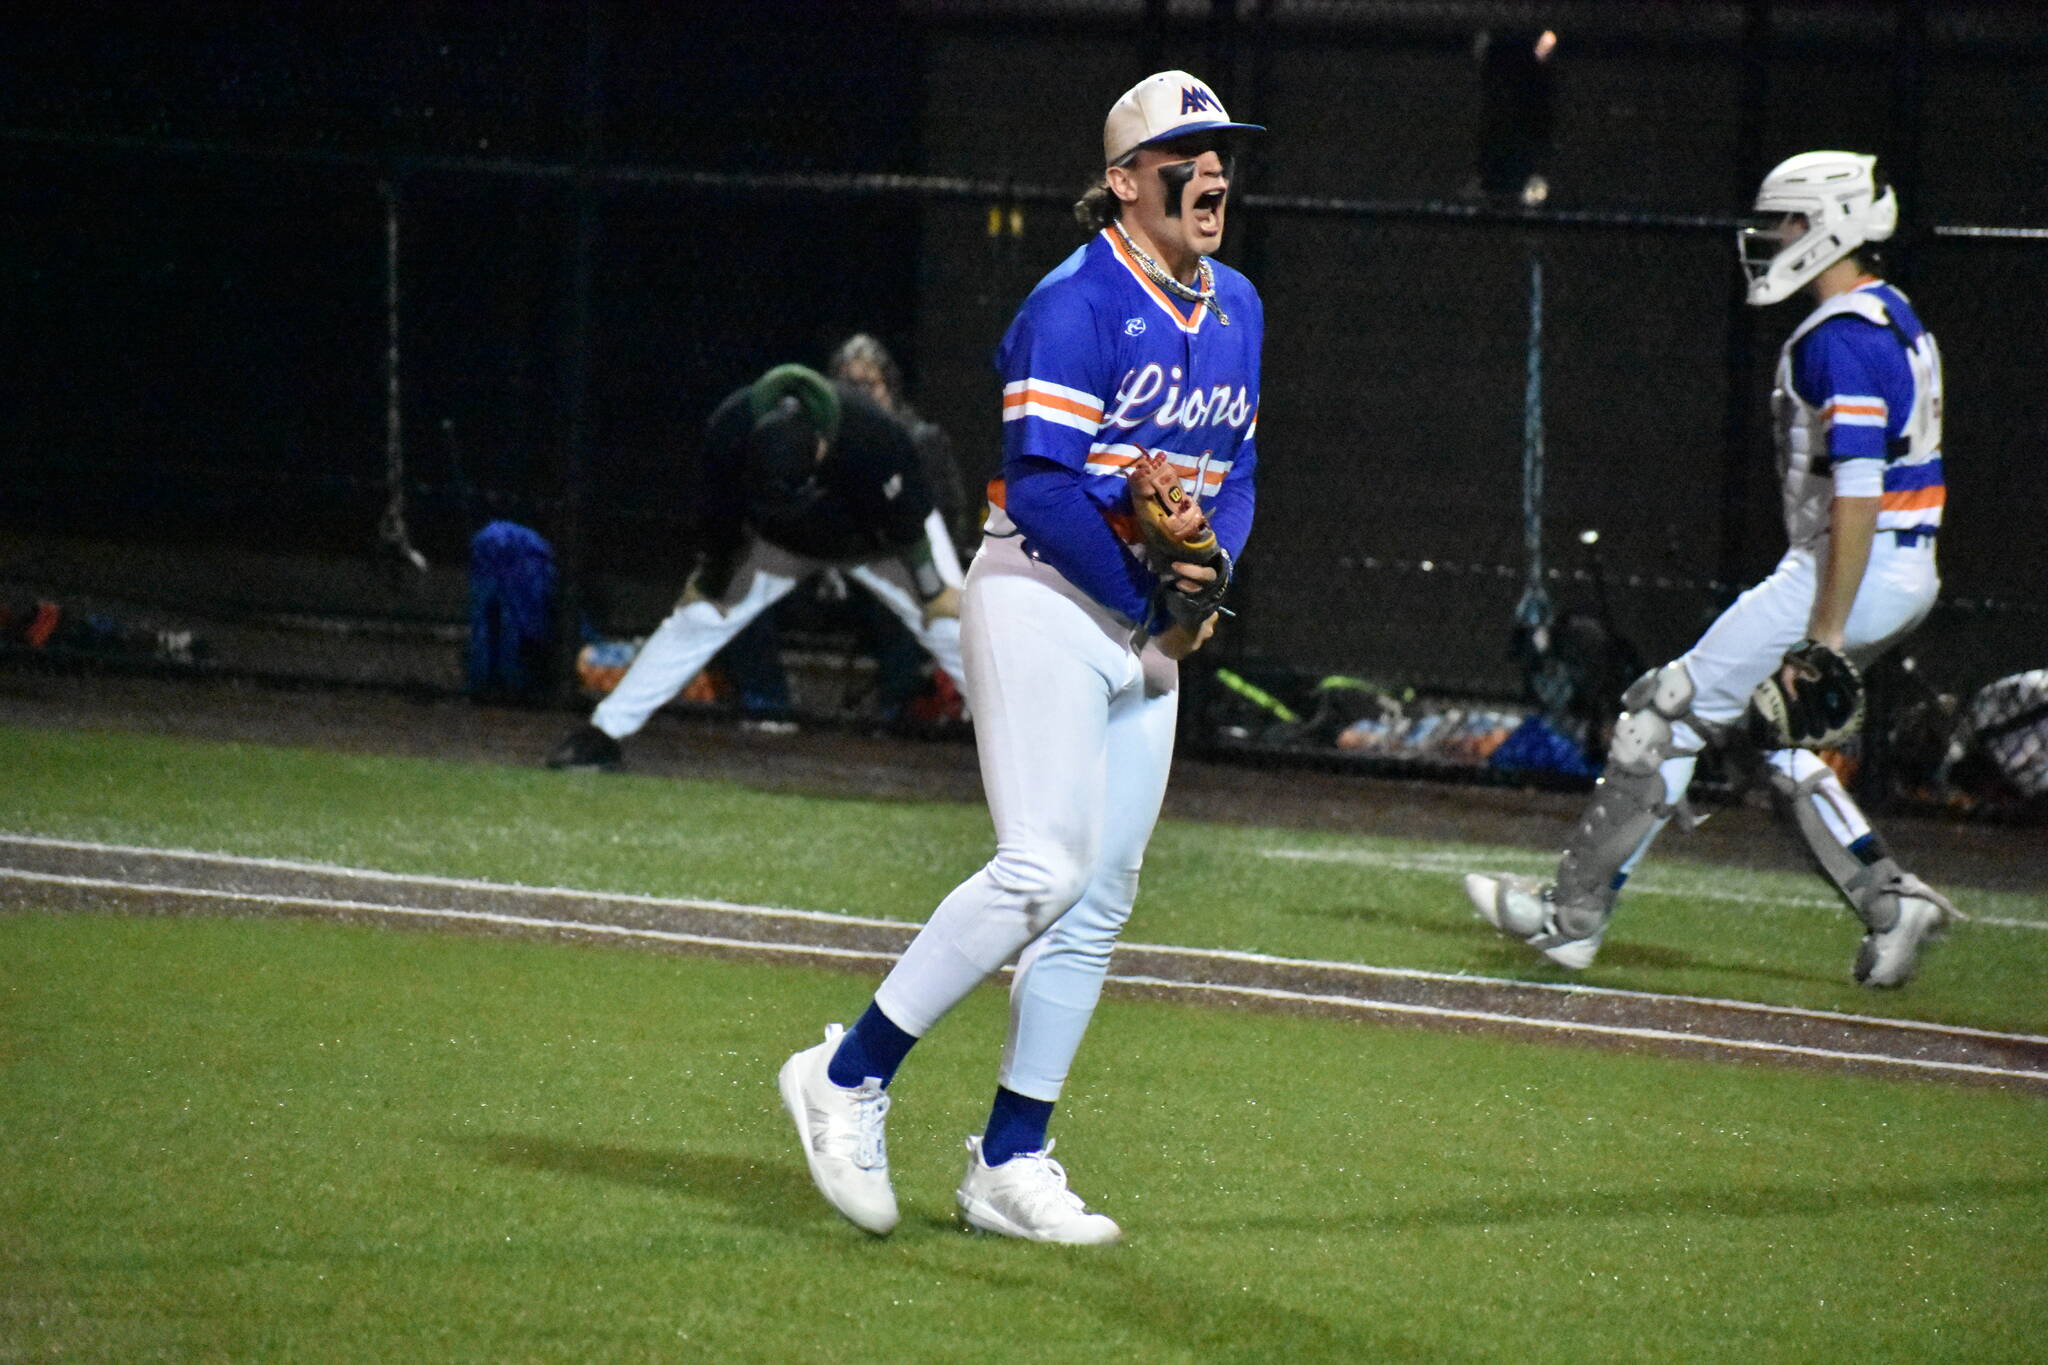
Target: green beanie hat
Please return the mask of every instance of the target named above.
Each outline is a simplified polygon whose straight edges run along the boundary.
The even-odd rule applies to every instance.
[[[836,439],[840,415],[840,398],[833,385],[817,372],[802,365],[791,363],[773,367],[752,384],[749,396],[750,409],[756,422],[771,412],[784,397],[794,397],[803,409],[815,430],[829,445]]]

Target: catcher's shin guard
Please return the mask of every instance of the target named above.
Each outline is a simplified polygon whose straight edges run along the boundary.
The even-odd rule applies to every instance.
[[[1855,805],[1831,769],[1815,760],[1815,767],[1798,778],[1768,760],[1762,765],[1775,804],[1798,832],[1821,871],[1836,888],[1857,918],[1874,934],[1890,933],[1898,924],[1903,898],[1921,898],[1935,903],[1944,922],[1961,916],[1950,902],[1900,866],[1874,830],[1847,845],[1822,813],[1819,802],[1831,804],[1841,828],[1866,826]]]
[[[1688,716],[1695,690],[1684,663],[1675,661],[1640,677],[1622,696],[1622,713],[1614,728],[1604,773],[1560,860],[1553,895],[1556,932],[1564,939],[1586,939],[1601,933],[1611,912],[1624,867],[1675,813],[1661,770],[1662,763],[1676,754],[1672,722]]]

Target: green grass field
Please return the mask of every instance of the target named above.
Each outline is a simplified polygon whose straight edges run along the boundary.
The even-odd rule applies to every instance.
[[[1623,1054],[1367,1024],[1113,999],[1103,1005],[1055,1128],[1077,1188],[1126,1224],[1122,1247],[1068,1251],[966,1236],[950,1219],[963,1139],[983,1118],[1004,1014],[1000,994],[981,991],[925,1043],[897,1084],[890,1138],[905,1224],[879,1243],[836,1220],[812,1193],[773,1089],[774,1066],[866,1000],[872,977],[651,955],[622,949],[289,921],[164,920],[23,913],[0,920],[0,1360],[821,1360],[2015,1361],[2035,1358],[2048,1318],[2048,1113],[2040,1099],[1984,1089]],[[765,795],[736,787],[0,728],[0,829],[545,884],[736,899],[916,919],[987,851],[978,808]],[[1452,870],[1476,852],[1288,831],[1164,826],[1130,937],[1539,978],[1457,904]],[[1598,981],[2047,1031],[2041,931],[1970,927],[1908,991],[1874,996],[1841,983],[1853,936],[1804,881],[1672,865],[1664,885],[1740,890],[1759,906],[1646,893]],[[1960,889],[1966,909],[2041,920],[2040,902]]]
[[[656,895],[703,896],[921,922],[932,906],[991,851],[989,819],[979,805],[802,797],[716,783],[302,752],[280,748],[0,727],[0,771],[19,776],[0,791],[0,830],[333,862],[396,871]],[[1155,836],[1128,939],[1554,981],[1568,976],[1485,929],[1466,907],[1456,873],[1478,867],[1544,871],[1550,860],[1523,850],[1166,821]],[[1860,930],[1816,877],[1709,867],[1684,861],[1684,839],[1671,835],[1635,882],[1590,981],[1600,984],[1922,1019],[2048,1034],[2048,929],[1971,925],[1934,951],[1933,966],[1905,992],[1867,992],[1848,979]],[[1941,880],[1968,913],[2048,926],[2048,897],[1984,891]]]

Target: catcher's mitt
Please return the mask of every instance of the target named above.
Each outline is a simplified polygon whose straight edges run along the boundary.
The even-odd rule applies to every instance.
[[[1233,565],[1195,499],[1186,494],[1177,471],[1162,455],[1142,455],[1127,473],[1133,521],[1150,553],[1154,568],[1166,585],[1163,597],[1174,620],[1195,625],[1217,612],[1227,589]],[[1217,576],[1198,592],[1181,592],[1170,566],[1177,562],[1211,567]]]
[[[1752,697],[1747,720],[1751,737],[1765,749],[1791,748],[1826,749],[1838,747],[1861,728],[1865,710],[1865,690],[1859,672],[1847,657],[1809,638],[1785,654],[1783,663],[1793,668],[1797,679],[1796,695],[1787,695],[1777,670],[1758,687]]]

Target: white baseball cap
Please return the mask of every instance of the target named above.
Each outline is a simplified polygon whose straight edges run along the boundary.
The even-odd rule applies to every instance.
[[[1262,126],[1230,121],[1220,100],[1207,84],[1185,71],[1173,70],[1150,75],[1123,94],[1112,107],[1104,124],[1104,163],[1111,166],[1143,146],[1195,133],[1222,131],[1264,131]]]

